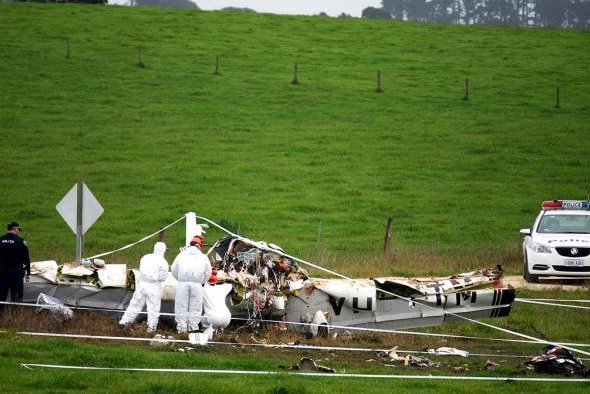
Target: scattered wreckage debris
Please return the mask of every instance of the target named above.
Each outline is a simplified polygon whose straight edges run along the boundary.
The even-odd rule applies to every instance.
[[[399,355],[397,352],[398,347],[396,346],[391,349],[387,351],[383,352],[384,351],[378,352],[378,356],[383,357],[387,357],[389,361],[394,361],[398,364],[401,364],[407,366],[434,367],[440,367],[444,365],[443,363],[432,361],[425,357],[412,355],[405,355],[407,356]],[[384,364],[387,366],[394,366],[391,364]]]
[[[464,357],[468,357],[469,353],[469,352],[462,350],[450,347],[440,347],[436,349],[427,349],[426,352],[431,354],[440,355],[455,355]]]
[[[317,364],[313,359],[306,357],[302,357],[298,363],[292,366],[279,366],[279,368],[290,370],[307,371],[312,372],[335,373],[336,371],[332,368],[327,367]]]
[[[590,370],[567,349],[559,346],[548,345],[540,350],[540,355],[534,357],[529,361],[525,362],[521,365],[526,368],[542,373],[569,375],[579,375],[585,377],[590,376]]]
[[[477,370],[479,369],[474,367],[467,364],[463,364],[458,366],[453,366],[452,369],[453,372],[469,372],[473,370]],[[500,364],[490,360],[486,360],[486,361],[482,369],[482,370],[489,371],[494,371],[500,367]]]
[[[497,369],[498,367],[499,369],[500,364],[490,360],[486,360],[486,362],[484,366],[484,370],[488,370],[492,371]]]
[[[62,322],[73,319],[73,313],[72,309],[64,305],[64,303],[58,299],[47,295],[42,293],[40,293],[37,298],[36,306],[36,313],[40,313],[41,311],[46,310],[50,311],[54,319],[59,322]]]
[[[217,240],[206,252],[216,273],[205,287],[203,323],[213,326],[213,335],[239,319],[255,322],[267,320],[282,321],[294,332],[303,333],[308,339],[317,336],[336,338],[346,327],[369,328],[390,330],[439,325],[445,322],[508,316],[515,298],[515,288],[501,286],[502,269],[498,266],[493,269],[482,269],[441,278],[421,279],[386,277],[359,279],[342,278],[334,279],[310,278],[308,272],[299,264],[308,264],[317,268],[321,268],[290,255],[277,245],[260,241],[254,241],[231,233],[207,219],[201,218],[229,234]],[[56,261],[50,260],[31,263],[31,280],[25,287],[24,302],[35,302],[40,292],[78,308],[91,308],[114,314],[124,311],[132,297],[136,282],[141,280],[136,269],[127,269],[126,264],[109,264],[98,258],[110,253],[104,253],[76,263],[58,265]],[[176,283],[170,274],[165,283],[161,313],[173,312]],[[191,241],[200,225],[196,221],[196,214],[186,213],[186,241]]]
[[[396,346],[387,351],[381,351],[377,353],[378,356],[387,358],[396,362],[396,364],[401,364],[407,366],[434,367],[438,368],[444,366],[444,363],[432,361],[425,357],[412,355],[403,356],[397,353],[398,346]],[[436,349],[426,349],[426,353],[437,355],[451,355],[455,356],[468,357],[469,353],[466,351],[449,347],[440,347]],[[499,364],[490,360],[487,360],[483,368],[485,370],[494,370],[498,368]],[[452,370],[456,372],[466,372],[470,371],[470,367],[467,363],[462,365],[452,367]],[[395,364],[383,364],[387,366],[395,366]]]
[[[149,343],[151,347],[164,347],[173,345],[175,339],[174,336],[169,336],[158,334],[157,333]]]

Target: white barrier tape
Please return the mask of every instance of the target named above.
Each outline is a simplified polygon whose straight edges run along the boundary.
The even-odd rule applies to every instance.
[[[542,299],[538,298],[534,299],[524,298],[517,298],[517,300],[523,300],[540,301],[544,301],[561,302],[565,303],[569,302],[576,303],[590,303],[590,300],[580,300],[560,299]]]
[[[216,345],[223,345],[249,347],[286,348],[302,350],[320,350],[343,351],[386,352],[389,350],[383,349],[359,348],[320,346],[297,344],[277,344],[255,343],[240,343],[230,342],[208,341],[207,344]],[[165,338],[151,338],[129,337],[101,336],[74,334],[60,334],[50,333],[28,332],[18,332],[19,335],[66,338],[85,339],[92,339],[113,340],[128,341],[147,342],[158,341],[176,343],[190,343],[190,341],[177,339]],[[402,353],[427,353],[429,352],[399,350],[398,348],[397,352]],[[517,356],[520,357],[531,357],[529,356]]]
[[[545,302],[532,300],[522,299],[516,298],[515,301],[526,303],[536,304],[541,305],[546,305],[562,307],[567,308],[572,308],[579,309],[590,310],[590,307],[581,306],[575,305],[570,305],[555,303]]]
[[[116,252],[121,251],[136,245],[152,237],[157,235],[162,231],[168,228],[185,219],[185,215],[177,220],[154,233],[147,236],[134,243],[124,246],[115,250],[99,254],[85,258],[86,259],[92,259],[108,255]]]
[[[109,371],[161,372],[214,374],[259,375],[286,375],[307,376],[339,378],[343,377],[360,378],[391,379],[416,379],[439,380],[471,380],[494,381],[503,381],[507,382],[514,381],[545,382],[589,382],[589,379],[581,379],[565,377],[563,378],[522,378],[490,376],[459,376],[455,375],[443,376],[421,375],[383,375],[361,374],[306,372],[291,372],[269,371],[243,370],[218,370],[196,369],[178,369],[156,368],[125,368],[103,367],[73,366],[69,365],[39,364],[21,363],[22,367],[29,369],[36,367],[41,368],[52,368],[82,370]]]
[[[539,343],[538,341],[517,339],[508,339],[485,337],[468,336],[448,334],[436,333],[416,332],[405,330],[397,330],[375,329],[370,328],[328,325],[328,328],[332,330],[336,329],[352,331],[369,332],[392,334],[410,335],[429,336],[445,338],[450,338],[476,340],[482,340],[506,342],[527,343]],[[262,323],[277,324],[285,324],[301,326],[310,326],[314,325],[313,323],[295,322],[287,322],[280,320],[257,319],[255,320]],[[125,310],[113,309],[101,309],[82,307],[66,306],[74,310],[86,310],[100,312],[110,312],[123,313]],[[44,305],[40,305],[27,303],[22,303],[0,302],[0,304],[25,306],[49,308],[54,307],[58,307],[57,305],[53,306],[48,304]],[[560,344],[567,346],[590,347],[590,344],[582,343],[572,343],[564,342]],[[232,318],[232,321],[242,321],[246,322],[254,319],[242,318]],[[174,313],[169,313],[161,312],[159,316],[164,316],[175,317]],[[142,312],[139,313],[147,316],[147,312]]]
[[[481,337],[458,335],[437,333],[417,332],[405,330],[394,330],[376,329],[360,327],[339,326],[335,325],[328,325],[328,329],[338,329],[352,331],[372,332],[379,333],[395,334],[408,335],[429,336],[445,338],[454,338],[459,339],[499,341],[504,342],[529,343],[539,343],[539,341],[533,340],[509,339],[485,337]],[[312,323],[294,323],[281,321],[265,320],[258,320],[259,322],[272,323],[278,323],[300,325],[312,325]],[[563,345],[586,347],[590,347],[590,344],[582,343],[568,343],[565,342],[561,344]],[[550,343],[544,340],[543,344],[548,344]],[[237,321],[241,319],[233,319]]]
[[[126,311],[123,309],[116,309],[96,308],[76,306],[65,304],[41,304],[23,303],[3,301],[0,301],[0,305],[26,306],[28,306],[43,309],[54,308],[59,309],[57,308],[65,307],[70,309],[74,311],[79,310],[95,311],[100,313],[105,312],[123,313]],[[166,312],[160,312],[159,316],[175,316],[175,314]],[[142,311],[137,314],[147,315],[147,312]]]
[[[230,342],[208,341],[207,345],[221,345],[230,346],[251,347],[282,348],[302,350],[346,351],[367,352],[387,352],[391,349],[357,348],[349,347],[319,346],[300,344],[292,344],[242,343]],[[108,336],[102,336],[75,334],[63,334],[30,332],[17,332],[21,335],[47,337],[72,338],[81,339],[94,339],[124,341],[149,342],[156,341],[187,344],[191,341],[169,338],[170,337],[156,338],[124,337]],[[469,353],[469,356],[478,357],[526,358],[531,359],[530,355],[491,354],[485,354]],[[419,351],[396,349],[396,353],[429,354],[434,354],[427,351]],[[581,358],[581,360],[589,360],[587,359]],[[485,338],[476,338],[479,339],[487,339]]]
[[[569,346],[555,342],[541,339],[514,331],[494,326],[484,322],[478,321],[462,316],[457,316],[464,320],[479,324],[484,326],[517,336],[523,338],[525,338],[538,343],[543,344],[549,344],[553,346],[557,346],[565,348],[572,351],[578,352],[585,355],[590,356],[590,352],[585,351]]]
[[[549,344],[549,341],[528,340],[516,339],[509,339],[485,337],[481,337],[458,335],[449,334],[433,333],[393,330],[377,329],[357,327],[330,325],[327,327],[332,330],[336,329],[352,331],[369,332],[392,334],[428,336],[446,338],[453,338],[460,339],[497,341],[501,342],[520,343],[540,343]],[[287,322],[280,320],[257,319],[255,320],[262,323],[279,324],[285,324],[307,326],[315,325],[312,323],[307,323]],[[121,313],[125,311],[121,310],[111,310],[90,308],[78,307],[70,307],[75,310],[88,310],[102,312],[116,312]],[[563,342],[559,345],[568,348],[575,346],[578,347],[590,347],[590,344],[582,343],[573,343]],[[0,304],[7,304],[27,306],[40,307],[40,305],[27,303],[18,303],[0,302]],[[248,321],[253,320],[246,318],[232,318],[233,321]],[[160,313],[160,316],[169,316],[173,317],[175,313]],[[124,339],[124,337],[106,337],[102,339],[110,338],[115,339],[119,338]],[[54,307],[49,305],[44,305],[42,307]],[[147,312],[139,312],[142,314],[147,314]],[[44,335],[50,336],[50,334],[37,334]],[[93,338],[91,335],[86,338]],[[83,338],[86,336],[78,336]]]
[[[37,336],[46,337],[70,338],[83,339],[95,339],[110,340],[129,341],[144,342],[159,341],[163,341],[177,343],[186,343],[190,341],[186,340],[182,340],[163,338],[152,338],[130,337],[101,336],[90,335],[72,334],[41,333],[39,332],[18,332],[19,335]]]
[[[281,250],[277,250],[271,247],[267,243],[264,248],[292,259],[299,262],[336,276],[345,279],[351,279],[343,275],[338,273],[334,271],[329,270],[317,265],[307,261],[301,259],[295,256],[292,256]],[[229,235],[236,237],[242,240],[252,241],[241,236],[237,234],[235,234],[212,221],[204,217],[200,216],[195,216],[198,218],[209,223],[225,232]]]
[[[486,337],[481,337],[458,335],[416,332],[408,331],[386,330],[363,328],[340,326],[327,326],[331,329],[339,329],[355,331],[364,331],[393,334],[414,335],[450,338],[465,340],[483,340],[504,342],[517,343],[538,343],[538,341],[530,340],[507,339]],[[136,338],[122,337],[85,335],[69,334],[37,333],[27,332],[21,332],[19,333],[25,335],[40,336],[63,337],[94,339],[125,340],[134,341],[150,341],[154,338]],[[326,347],[325,350],[334,349],[332,350],[385,351],[387,349],[372,349],[350,348]],[[582,343],[572,343],[562,342],[562,346],[590,347],[590,344]],[[280,346],[300,348],[319,348],[306,345],[263,345],[268,346]],[[284,324],[284,321],[263,320],[259,320],[260,322],[269,323]],[[188,341],[182,340],[170,340],[168,341],[183,343]],[[311,323],[288,323],[290,324],[311,325]],[[247,321],[250,319],[240,318],[233,320],[241,320]],[[225,344],[222,342],[209,342],[212,343]],[[526,356],[510,356],[513,357],[528,357]],[[235,345],[235,343],[229,343],[227,344]],[[506,357],[509,355],[502,355]],[[495,355],[489,355],[490,357]]]

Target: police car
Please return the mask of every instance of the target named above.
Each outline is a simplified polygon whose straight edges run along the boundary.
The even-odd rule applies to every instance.
[[[590,277],[590,202],[575,200],[554,200],[543,202],[541,210],[534,222],[532,228],[521,229],[520,233],[524,235],[523,250],[523,276],[526,281],[534,283],[538,282],[540,277],[550,277],[573,278]]]

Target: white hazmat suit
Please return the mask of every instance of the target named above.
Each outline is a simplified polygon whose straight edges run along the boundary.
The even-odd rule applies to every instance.
[[[167,249],[165,243],[161,242],[157,242],[154,246],[154,252],[141,257],[139,270],[140,274],[139,280],[136,284],[136,289],[128,306],[119,323],[123,325],[134,322],[145,305],[147,310],[147,332],[153,332],[157,329],[161,305],[163,286],[163,282],[167,279],[169,265],[164,256]]]
[[[188,331],[197,331],[202,317],[203,309],[203,287],[211,275],[212,268],[208,257],[204,254],[195,246],[189,246],[187,249],[179,253],[172,264],[171,271],[173,276],[178,282],[176,289],[175,302],[175,317],[178,333],[185,333]]]
[[[202,325],[210,329],[211,334],[215,331],[226,328],[231,323],[231,313],[226,303],[226,299],[232,288],[232,283],[218,283],[215,285],[206,285],[204,288],[204,294],[203,303],[204,315],[202,321]]]

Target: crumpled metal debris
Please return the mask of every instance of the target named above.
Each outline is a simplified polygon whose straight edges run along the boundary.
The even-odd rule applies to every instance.
[[[274,311],[284,311],[284,302],[286,295],[301,288],[303,281],[309,277],[307,271],[301,267],[291,258],[285,255],[282,249],[277,245],[247,240],[237,236],[228,236],[217,241],[213,248],[215,252],[213,268],[217,269],[218,283],[227,282],[234,284],[231,294],[232,307],[252,311],[254,316],[265,315]]]
[[[437,362],[432,361],[425,357],[419,356],[409,355],[405,356],[397,354],[397,345],[389,350],[384,352],[378,352],[378,356],[383,357],[385,356],[392,360],[396,361],[401,364],[405,365],[416,366],[439,367],[443,366],[443,363]]]
[[[460,366],[456,366],[452,367],[452,370],[455,372],[469,372],[470,370],[470,369],[468,364],[464,364]]]
[[[540,350],[540,355],[534,357],[529,361],[525,362],[520,365],[537,372],[570,375],[580,375],[586,377],[590,376],[590,371],[579,359],[575,358],[569,350],[558,346],[548,345]]]
[[[443,366],[443,363],[433,361],[421,356],[408,355],[405,359],[405,365],[417,366],[424,367],[439,367]]]
[[[50,296],[43,293],[40,293],[37,298],[36,306],[36,312],[39,313],[43,310],[48,310],[52,313],[53,317],[59,321],[64,321],[72,319],[73,315],[72,309],[64,305],[64,303],[58,299]]]
[[[484,366],[484,369],[487,370],[496,370],[500,365],[497,363],[490,360],[487,360]]]
[[[291,366],[279,366],[279,368],[291,370],[307,371],[316,372],[322,372],[333,373],[337,372],[334,369],[317,364],[313,359],[306,357],[302,357],[298,363],[298,364]]]

